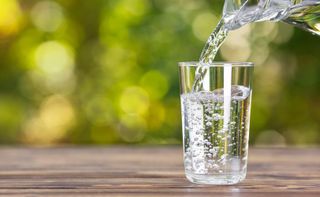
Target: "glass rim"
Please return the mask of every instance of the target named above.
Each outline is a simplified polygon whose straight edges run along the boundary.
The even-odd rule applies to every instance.
[[[227,65],[231,65],[233,67],[254,67],[254,63],[250,62],[227,62],[219,61],[211,63],[201,63],[198,61],[191,61],[187,62],[179,62],[178,65],[180,67],[199,67],[201,64],[201,66],[210,67],[225,67]]]

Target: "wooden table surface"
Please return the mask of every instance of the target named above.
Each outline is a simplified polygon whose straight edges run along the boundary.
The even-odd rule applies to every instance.
[[[238,185],[228,186],[219,186],[197,185],[188,182],[184,176],[182,160],[182,151],[180,147],[105,147],[101,148],[95,147],[51,148],[15,148],[1,147],[0,152],[1,159],[0,166],[0,196],[131,196],[247,196],[269,197],[288,196],[320,196],[320,149],[299,149],[295,148],[285,149],[262,149],[250,148],[248,172],[247,179]]]

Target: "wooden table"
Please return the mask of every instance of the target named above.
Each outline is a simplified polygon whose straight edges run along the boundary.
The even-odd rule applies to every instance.
[[[0,152],[0,196],[113,196],[232,196],[236,197],[241,196],[266,196],[270,197],[287,196],[320,196],[320,149],[260,149],[250,148],[249,167],[247,179],[238,185],[230,186],[219,186],[197,185],[188,182],[184,177],[182,161],[182,151],[180,147],[100,147],[46,148],[13,148],[1,147]]]

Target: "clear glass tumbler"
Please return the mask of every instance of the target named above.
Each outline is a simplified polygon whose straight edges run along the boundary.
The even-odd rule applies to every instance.
[[[184,161],[185,171],[187,179],[194,183],[223,185],[240,183],[246,177],[248,153],[248,148],[252,86],[253,63],[218,62],[204,65],[197,62],[180,62],[179,67],[181,94],[181,103],[184,153]],[[201,80],[197,80],[199,73],[202,73]]]

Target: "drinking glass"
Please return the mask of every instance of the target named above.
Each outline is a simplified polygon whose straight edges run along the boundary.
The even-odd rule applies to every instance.
[[[231,62],[218,62],[210,64],[205,64],[197,62],[180,62],[179,66],[181,97],[181,103],[184,157],[185,174],[188,180],[194,183],[223,185],[230,184],[235,184],[245,179],[247,169],[248,147],[252,85],[253,64],[248,62],[239,63]]]

